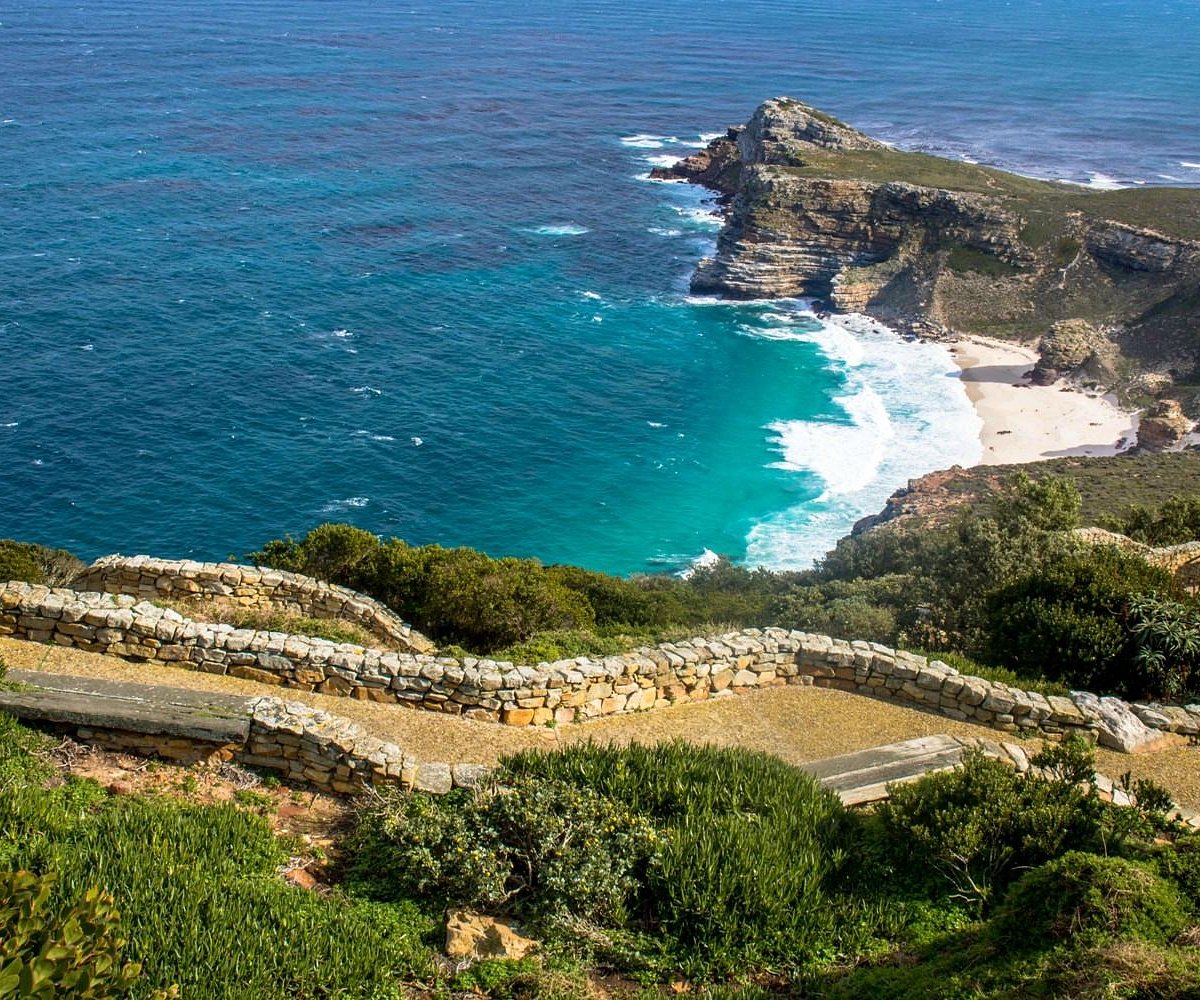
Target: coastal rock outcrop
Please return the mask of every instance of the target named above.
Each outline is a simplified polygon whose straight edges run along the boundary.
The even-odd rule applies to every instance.
[[[1166,451],[1180,447],[1185,438],[1193,429],[1193,423],[1184,413],[1179,403],[1173,400],[1160,400],[1148,409],[1142,417],[1138,427],[1137,448],[1146,451]]]
[[[1040,181],[973,164],[895,149],[804,103],[778,97],[761,105],[745,126],[732,128],[696,155],[654,172],[655,178],[700,183],[722,194],[726,220],[713,258],[700,262],[692,281],[694,291],[737,298],[808,297],[826,309],[861,312],[896,327],[925,335],[955,332],[1008,336],[1033,341],[1050,331],[1042,379],[1072,372],[1108,384],[1156,371],[1177,376],[1197,372],[1200,357],[1196,334],[1200,310],[1200,190],[1144,187],[1135,191],[1094,191],[1075,185]],[[1122,355],[1136,364],[1118,365]]]
[[[1115,348],[1104,336],[1084,319],[1070,319],[1056,322],[1042,338],[1039,348],[1039,358],[1030,380],[1035,384],[1047,385],[1065,376],[1088,372],[1097,380],[1102,381],[1113,372]]]

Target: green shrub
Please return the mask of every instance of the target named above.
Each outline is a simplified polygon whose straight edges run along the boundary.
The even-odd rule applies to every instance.
[[[1023,869],[1041,863],[1067,850],[1090,846],[1100,831],[1101,807],[1093,792],[1084,793],[1073,782],[1018,775],[1011,767],[974,751],[965,753],[960,769],[929,775],[916,782],[891,788],[891,798],[877,810],[889,847],[901,868],[915,873],[930,868],[949,884],[956,899],[985,910],[995,895]]]
[[[1169,591],[1171,583],[1168,573],[1116,548],[1105,546],[1078,553],[1047,565],[994,592],[987,600],[988,623],[985,659],[1011,667],[1020,675],[1043,675],[1079,687],[1137,697],[1155,693],[1144,689],[1155,675],[1153,669],[1134,670],[1129,616],[1135,599],[1154,591]]]
[[[592,790],[631,809],[658,828],[662,847],[646,873],[639,908],[646,920],[673,943],[676,959],[697,975],[711,975],[772,962],[794,962],[812,954],[829,928],[830,912],[823,889],[841,863],[846,819],[838,799],[805,773],[765,754],[690,745],[678,741],[654,746],[605,747],[584,744],[553,753],[526,752],[507,759],[504,766],[511,775],[569,783]]]
[[[31,1000],[68,996],[82,1000],[103,1000],[125,996],[141,975],[141,966],[121,961],[126,941],[119,936],[119,919],[112,897],[91,887],[60,918],[48,908],[54,876],[38,876],[28,871],[0,872],[0,998],[14,997]]]
[[[442,906],[467,906],[540,920],[566,914],[613,926],[625,923],[625,901],[637,886],[640,872],[657,845],[654,831],[646,821],[589,789],[555,781],[519,779],[509,786],[437,798],[389,791],[364,808],[359,820],[353,876],[360,889],[379,898],[419,898]]]
[[[0,584],[9,581],[16,581],[53,586],[66,585],[84,567],[84,563],[65,550],[57,550],[33,543],[24,543],[0,538]]]
[[[833,581],[811,586],[797,586],[774,598],[767,608],[765,618],[777,626],[852,640],[860,639],[895,645],[900,635],[900,618],[904,613],[910,598],[908,577],[896,575],[886,575],[871,580]]]
[[[1023,875],[1008,890],[991,920],[991,933],[1005,947],[1042,948],[1049,943],[1095,936],[1141,940],[1162,946],[1172,939],[1188,924],[1188,909],[1174,886],[1139,864],[1117,857],[1104,857],[1084,852],[1069,852]]]
[[[1159,874],[1173,883],[1190,903],[1194,911],[1200,914],[1200,834],[1192,834],[1177,838],[1173,843],[1163,847],[1152,856]]]
[[[1189,494],[1171,496],[1156,509],[1139,505],[1129,505],[1119,514],[1100,519],[1102,526],[1126,535],[1134,540],[1155,546],[1170,546],[1200,539],[1200,496]]]
[[[1123,686],[1125,691],[1166,700],[1180,700],[1197,690],[1197,681],[1200,676],[1200,608],[1193,602],[1186,603],[1150,594],[1141,594],[1130,598],[1127,607],[1129,636],[1128,665]]]

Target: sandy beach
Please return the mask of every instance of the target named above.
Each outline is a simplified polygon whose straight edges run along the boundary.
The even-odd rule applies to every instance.
[[[1108,456],[1128,448],[1136,438],[1136,414],[1121,409],[1113,396],[1089,393],[1062,381],[1049,386],[1032,385],[1026,376],[1037,361],[1036,350],[1007,342],[971,337],[950,344],[951,353],[962,370],[961,377],[969,397],[983,423],[981,464],[1013,464],[1071,455]]]

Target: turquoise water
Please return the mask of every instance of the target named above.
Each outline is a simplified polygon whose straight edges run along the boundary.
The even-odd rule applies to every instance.
[[[655,157],[679,157],[774,93],[798,95],[900,144],[1090,184],[1200,182],[1200,32],[1194,3],[872,0],[856,3],[709,2],[520,4],[506,0],[412,4],[223,1],[196,5],[109,0],[92,4],[24,3],[0,7],[0,534],[67,546],[87,557],[114,550],[220,558],[334,518],[376,531],[623,572],[680,568],[708,550],[767,566],[803,566],[911,475],[979,457],[974,418],[941,348],[906,344],[878,328],[820,323],[795,303],[729,305],[689,299],[686,279],[716,234],[703,192],[644,179]]]

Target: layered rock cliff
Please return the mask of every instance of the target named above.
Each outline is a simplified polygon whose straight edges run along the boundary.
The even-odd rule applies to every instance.
[[[1078,321],[1094,332],[1096,351],[1078,361],[1088,377],[1144,391],[1131,377],[1149,370],[1162,373],[1151,388],[1189,382],[1200,368],[1200,189],[1150,188],[1102,192],[1025,178],[977,165],[896,150],[801,102],[780,98],[764,103],[745,126],[733,128],[699,153],[655,175],[703,184],[723,194],[726,220],[714,258],[701,262],[691,283],[694,291],[738,298],[808,297],[824,308],[865,313],[887,323],[926,334],[966,332],[1035,340],[1063,321]]]

